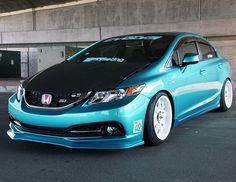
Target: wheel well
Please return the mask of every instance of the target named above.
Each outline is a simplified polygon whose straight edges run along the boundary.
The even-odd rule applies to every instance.
[[[232,81],[231,78],[227,77],[226,80],[228,79],[228,80]]]
[[[228,79],[232,84],[232,82],[231,78],[227,77],[224,81],[225,83]]]

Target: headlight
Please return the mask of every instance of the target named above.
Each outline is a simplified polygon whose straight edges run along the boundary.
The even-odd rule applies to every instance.
[[[133,86],[126,89],[119,89],[115,90],[103,91],[95,92],[95,93],[89,101],[90,106],[91,105],[93,104],[106,103],[122,99],[127,96],[137,95],[138,94],[143,90],[144,86],[145,85],[141,85],[137,86]]]
[[[24,94],[24,89],[22,85],[22,83],[20,83],[17,89],[16,97],[19,102]]]

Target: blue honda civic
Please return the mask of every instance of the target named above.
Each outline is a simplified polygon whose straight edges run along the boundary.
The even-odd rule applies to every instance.
[[[172,129],[185,121],[212,110],[226,111],[231,108],[233,97],[233,90],[230,64],[204,37],[189,33],[149,33],[147,34],[137,34],[113,37],[98,42],[86,48],[59,64],[53,66],[27,79],[19,85],[17,93],[10,98],[8,106],[10,123],[8,133],[9,137],[14,140],[22,140],[52,144],[73,148],[87,148],[114,149],[129,148],[144,144],[154,146],[166,141]]]

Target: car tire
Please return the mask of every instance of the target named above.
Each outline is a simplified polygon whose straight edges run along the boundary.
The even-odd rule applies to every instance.
[[[231,81],[228,79],[224,82],[221,93],[220,106],[219,111],[224,112],[228,111],[231,108],[233,100],[233,87]]]
[[[151,100],[147,111],[145,125],[144,138],[145,144],[151,146],[155,146],[160,144],[166,140],[169,135],[172,126],[173,116],[172,104],[168,96],[165,92],[161,92],[157,94]]]

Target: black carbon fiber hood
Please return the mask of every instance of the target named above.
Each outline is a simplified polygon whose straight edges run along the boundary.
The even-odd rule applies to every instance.
[[[53,92],[70,93],[77,92],[84,93],[90,91],[94,91],[111,89],[115,88],[124,80],[131,75],[144,68],[148,64],[146,63],[106,63],[61,63],[47,69],[28,79],[23,83],[23,87],[28,91],[39,91],[48,93]]]

